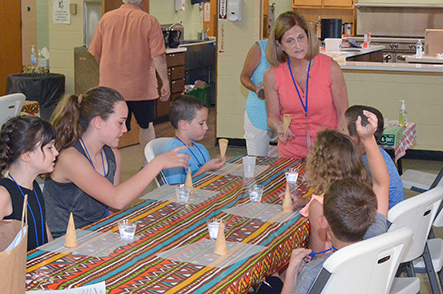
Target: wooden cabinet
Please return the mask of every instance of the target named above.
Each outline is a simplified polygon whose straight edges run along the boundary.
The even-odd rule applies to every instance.
[[[167,119],[169,108],[170,103],[176,99],[177,97],[181,96],[184,91],[185,85],[185,52],[180,52],[178,53],[172,53],[166,55],[166,60],[170,85],[171,94],[171,98],[167,101],[160,101],[160,99],[156,99],[156,114],[155,118],[156,122],[162,121]],[[160,91],[162,84],[161,79],[157,76],[158,82],[158,87]]]
[[[293,0],[293,7],[302,6],[323,7],[352,7],[353,5],[353,0]]]

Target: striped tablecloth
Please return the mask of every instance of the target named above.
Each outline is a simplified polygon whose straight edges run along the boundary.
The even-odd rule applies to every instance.
[[[406,154],[406,150],[410,148],[413,144],[416,137],[417,136],[416,125],[415,123],[407,123],[407,125],[403,127],[403,134],[402,139],[398,141],[398,142],[394,147],[395,162],[396,162],[402,157]],[[392,146],[379,145],[383,148],[386,149],[392,149]]]
[[[307,245],[309,226],[306,219],[299,215],[285,222],[271,222],[228,214],[222,210],[250,203],[246,187],[252,183],[236,175],[211,173],[200,176],[193,183],[198,188],[220,192],[197,205],[182,205],[166,200],[148,199],[83,229],[93,234],[103,233],[108,235],[118,231],[116,224],[121,219],[133,219],[139,221],[134,242],[122,245],[118,242],[112,251],[103,249],[101,254],[81,255],[64,250],[54,251],[46,251],[39,248],[28,253],[26,284],[27,290],[48,289],[63,289],[105,281],[107,293],[247,293],[248,289],[265,277],[270,275],[289,262],[289,254],[293,248]],[[226,221],[226,241],[231,242],[240,242],[255,245],[265,246],[260,252],[224,268],[175,261],[158,257],[158,253],[202,241],[209,238],[206,222],[209,218],[219,218]],[[259,157],[256,164],[269,166],[252,180],[265,186],[262,203],[282,205],[277,195],[284,191],[285,183],[284,172],[290,168],[296,168],[300,170],[298,193],[303,194],[308,190],[301,181],[304,171],[302,162],[290,159]],[[241,158],[236,158],[232,163],[241,163]],[[95,247],[108,246],[104,244]]]

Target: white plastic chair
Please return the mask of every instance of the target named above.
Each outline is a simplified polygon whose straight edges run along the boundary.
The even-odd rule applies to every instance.
[[[145,159],[146,157],[147,162],[149,162],[156,156],[164,152],[165,147],[172,138],[170,137],[165,137],[163,138],[159,138],[152,140],[147,144],[146,145],[144,149]],[[160,172],[156,177],[155,181],[157,185],[157,187],[160,187],[166,184],[167,184],[166,178],[162,172]]]
[[[442,269],[443,265],[443,240],[440,238],[435,238],[433,233],[431,237],[427,241],[427,246],[429,250],[429,258],[431,259],[434,271],[438,273],[439,280],[441,285],[443,285],[443,273]],[[426,267],[423,259],[418,259],[413,262],[414,270],[419,273],[426,273]],[[443,215],[440,204],[440,210],[438,214],[433,223],[433,226],[438,227],[443,227]]]
[[[396,271],[406,252],[408,250],[413,232],[408,228],[403,228],[374,237],[345,247],[332,254],[323,264],[323,268],[312,287],[309,294],[334,294],[338,293],[343,294],[371,294],[375,293],[379,294],[396,293],[418,293],[420,286],[419,278],[395,278]]]
[[[402,181],[404,189],[407,189],[418,192],[424,192],[429,190],[437,186],[443,186],[443,180],[442,182],[443,172],[443,167],[437,175],[431,173],[409,169],[404,172],[401,176]]]
[[[443,198],[443,187],[436,187],[436,188],[407,199],[399,203],[390,209],[388,213],[388,220],[391,224],[388,231],[392,231],[404,227],[409,227],[413,232],[412,245],[408,251],[403,264],[401,264],[401,269],[405,269],[409,277],[415,276],[415,271],[413,265],[413,261],[422,256],[426,266],[426,270],[431,286],[433,293],[440,293],[435,273],[430,256],[429,248],[426,242],[433,223],[435,219],[438,209]]]
[[[13,117],[17,116],[20,112],[23,104],[26,98],[24,94],[20,93],[16,93],[7,95],[0,97],[0,127],[8,120]]]

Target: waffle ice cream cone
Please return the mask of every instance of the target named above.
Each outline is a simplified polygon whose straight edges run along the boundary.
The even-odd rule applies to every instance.
[[[286,137],[286,134],[292,120],[292,115],[288,114],[284,114],[283,117],[283,122],[284,134]]]
[[[227,255],[228,253],[228,251],[225,238],[223,224],[221,220],[220,221],[219,228],[216,242],[214,252],[214,254],[221,255]]]
[[[194,193],[194,189],[192,181],[192,177],[190,167],[188,167],[188,170],[186,179],[185,184],[185,188],[190,188],[190,194],[193,195]]]
[[[283,206],[283,212],[292,212],[292,199],[290,193],[289,185],[287,182],[286,187],[286,189],[283,203],[282,208]]]
[[[219,141],[220,154],[222,158],[225,156],[229,140],[227,139],[219,139],[218,143]]]
[[[66,232],[64,245],[65,247],[74,248],[78,246],[76,234],[74,221],[72,211],[70,214],[67,230]]]

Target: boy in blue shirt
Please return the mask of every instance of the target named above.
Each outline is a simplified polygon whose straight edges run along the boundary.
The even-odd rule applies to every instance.
[[[188,148],[182,151],[190,156],[189,165],[193,177],[197,176],[206,172],[220,169],[226,162],[226,157],[222,158],[217,158],[211,159],[207,150],[202,144],[195,143],[202,140],[208,128],[207,123],[208,113],[208,109],[203,101],[193,96],[185,95],[175,100],[170,106],[169,111],[169,119],[175,130],[175,137],[165,147],[165,152],[180,146],[187,146]],[[181,168],[163,169],[163,173],[167,180],[168,184],[179,184],[185,181],[188,169]]]
[[[363,163],[370,174],[370,172],[366,152],[363,145],[360,142],[360,138],[357,132],[355,122],[360,115],[363,119],[362,123],[365,124],[363,112],[365,110],[374,113],[377,117],[378,120],[377,129],[374,135],[377,142],[379,141],[382,135],[384,126],[383,116],[380,111],[372,107],[359,105],[355,105],[350,107],[346,110],[344,123],[348,125],[343,126],[343,131],[349,135],[355,140],[359,147],[362,155]],[[404,191],[401,179],[397,169],[392,159],[386,151],[379,146],[380,151],[382,154],[386,164],[390,178],[389,197],[389,208],[391,208],[398,203],[405,199]]]

